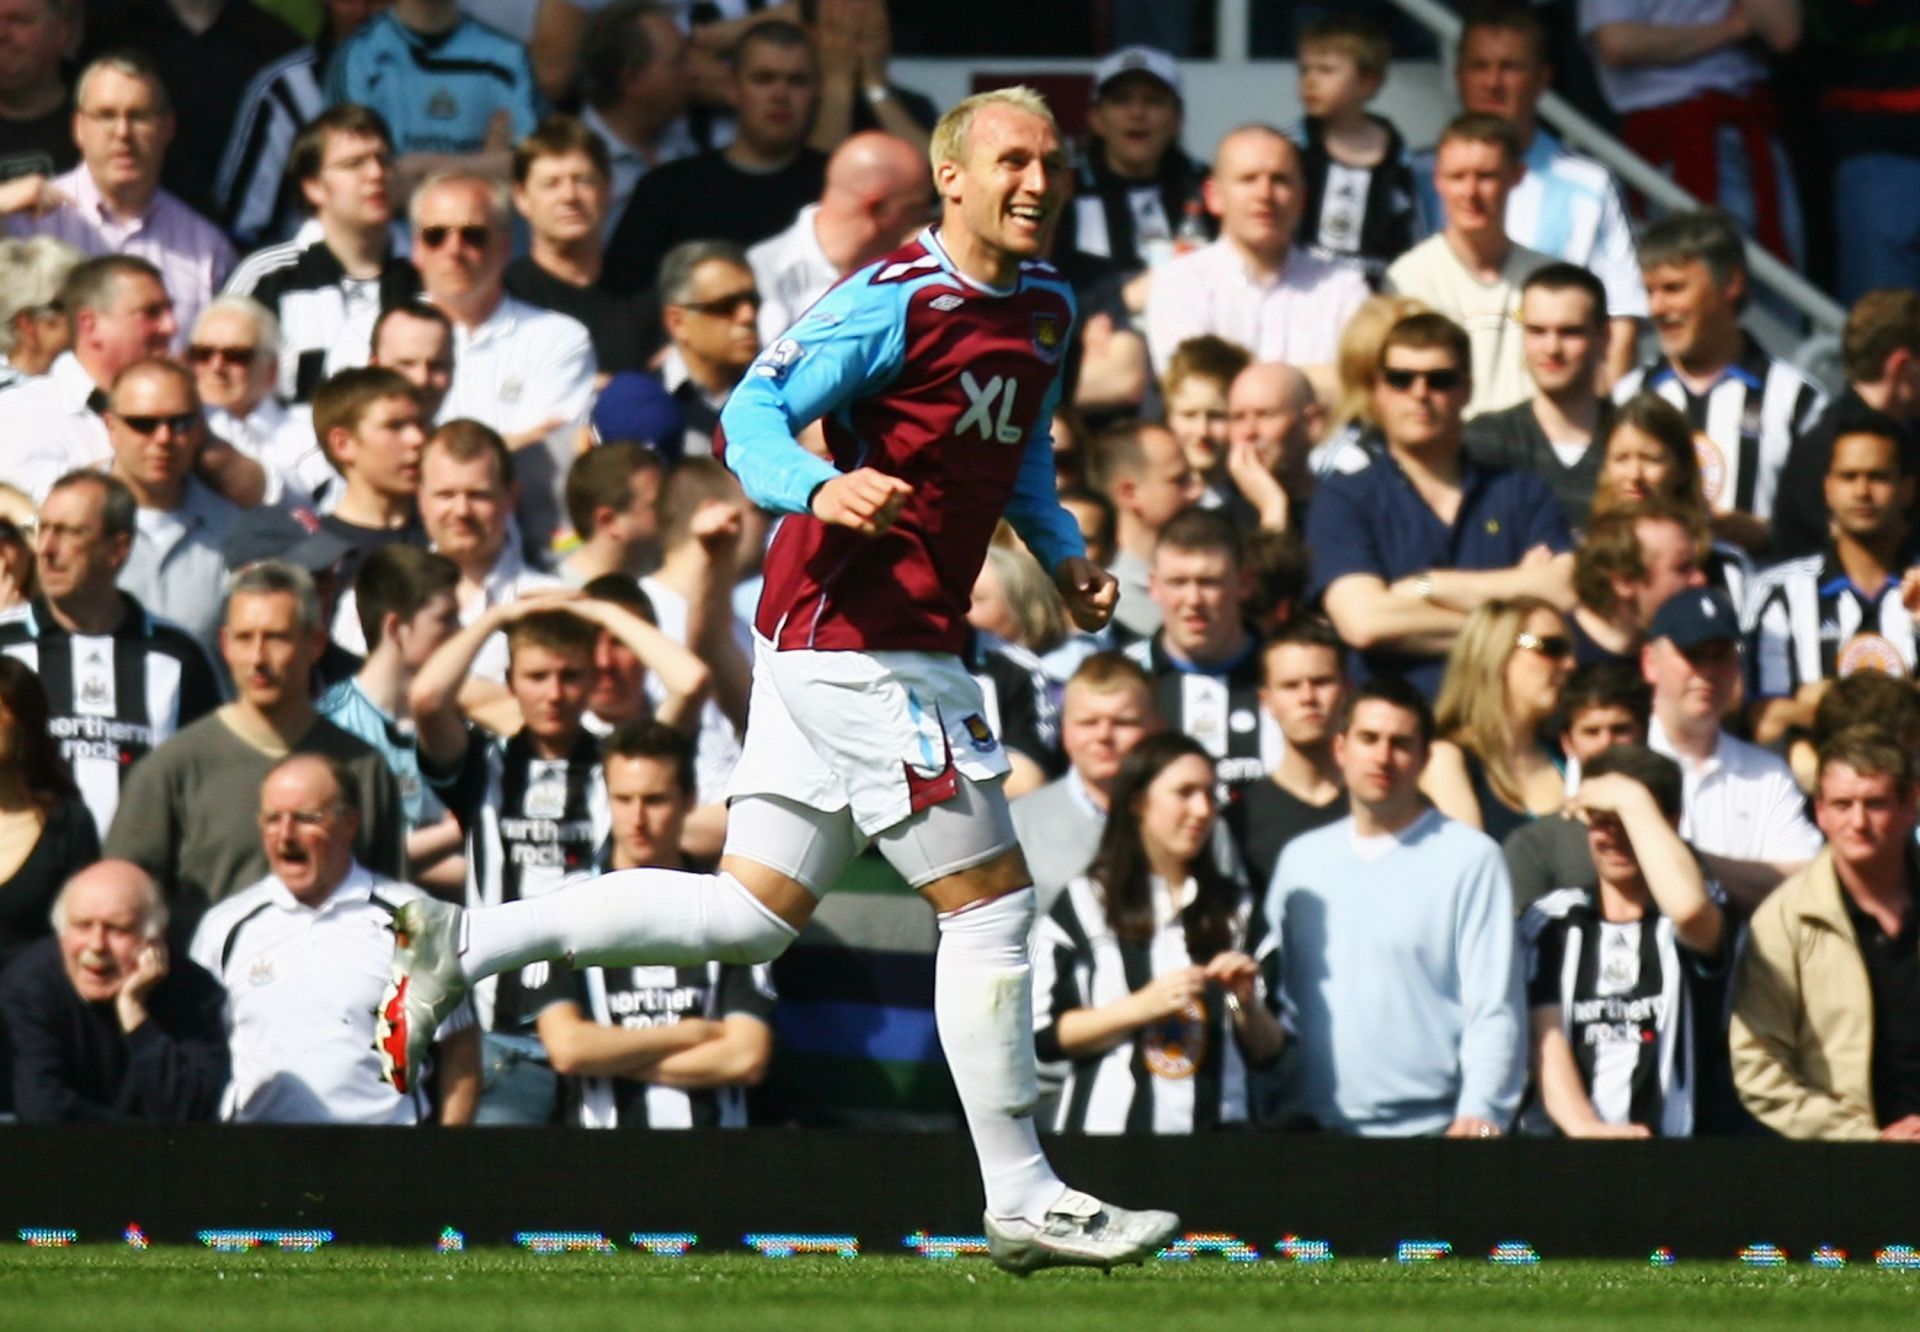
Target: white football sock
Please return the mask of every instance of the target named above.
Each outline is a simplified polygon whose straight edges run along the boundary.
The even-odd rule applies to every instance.
[[[460,962],[468,983],[536,961],[569,958],[581,965],[695,965],[710,960],[735,963],[761,963],[779,956],[798,933],[764,905],[735,876],[653,868],[616,871],[542,897],[465,912]]]
[[[1041,1149],[1033,1116],[1038,1090],[1033,1038],[1032,980],[1028,938],[1035,911],[1035,894],[1030,888],[940,915],[934,1005],[940,1039],[969,1126],[982,1173],[988,1212],[998,1217],[1040,1219],[1065,1190]]]

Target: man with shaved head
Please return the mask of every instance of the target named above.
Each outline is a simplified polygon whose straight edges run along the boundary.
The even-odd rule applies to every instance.
[[[1299,151],[1279,130],[1263,125],[1246,125],[1229,132],[1220,143],[1204,193],[1208,210],[1219,220],[1220,236],[1211,244],[1174,259],[1155,272],[1146,308],[1147,339],[1154,364],[1164,368],[1177,345],[1190,337],[1211,333],[1248,348],[1258,360],[1313,366],[1333,362],[1346,321],[1370,292],[1360,272],[1323,261],[1292,243],[1307,196]]]
[[[352,778],[335,759],[308,752],[284,758],[269,770],[258,792],[258,827],[268,873],[202,918],[190,954],[225,986],[234,1076],[222,1106],[222,1118],[240,1122],[413,1125],[435,1116],[443,1124],[470,1123],[479,1095],[478,1038],[469,1007],[457,1008],[438,1033],[435,1052],[441,1069],[438,1107],[430,1107],[423,1088],[404,1095],[379,1082],[373,1011],[387,976],[393,915],[402,904],[426,896],[420,889],[376,875],[355,861],[353,845],[361,821]]]
[[[12,1041],[11,1107],[20,1120],[38,1122],[185,1121],[211,1119],[229,1075],[220,987],[204,969],[189,961],[170,959],[164,936],[169,916],[156,884],[141,867],[123,860],[105,860],[78,873],[64,885],[50,912],[54,933],[23,951],[0,978],[0,1012]]]
[[[1300,531],[1304,523],[1304,507],[1312,492],[1315,479],[1307,461],[1325,416],[1305,375],[1291,365],[1263,361],[1247,367],[1233,381],[1228,395],[1229,441],[1226,470],[1260,528],[1273,531]]]
[[[802,208],[790,228],[752,247],[747,253],[762,300],[758,321],[762,345],[770,345],[821,295],[838,280],[902,244],[930,218],[931,180],[924,151],[890,134],[874,131],[856,134],[841,144],[828,161],[825,187],[818,201]]]

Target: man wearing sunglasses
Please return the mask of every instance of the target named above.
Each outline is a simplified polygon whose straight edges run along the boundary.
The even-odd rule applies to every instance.
[[[1430,695],[1437,691],[1445,656],[1472,610],[1485,600],[1528,595],[1571,608],[1572,544],[1558,503],[1544,481],[1531,471],[1484,468],[1462,453],[1462,415],[1472,387],[1470,344],[1466,332],[1440,314],[1425,312],[1402,319],[1386,337],[1372,388],[1372,402],[1383,440],[1369,449],[1367,466],[1322,480],[1307,514],[1307,546],[1314,552],[1312,593],[1356,655],[1356,677],[1402,674]]]
[[[661,381],[680,408],[685,425],[684,456],[710,456],[721,409],[760,350],[758,319],[762,299],[746,255],[734,244],[722,241],[688,241],[669,251],[660,267],[658,290],[663,306],[662,319],[671,344],[661,368]]]
[[[195,323],[187,356],[206,415],[207,428],[262,465],[267,474],[267,503],[308,503],[339,487],[341,479],[315,441],[309,407],[286,407],[276,394],[281,341],[280,323],[266,307],[248,296],[225,295],[215,298]]]

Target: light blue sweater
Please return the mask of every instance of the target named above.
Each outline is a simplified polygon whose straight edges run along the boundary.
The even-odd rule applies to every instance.
[[[1281,1016],[1290,1040],[1281,1076],[1285,1114],[1310,1116],[1328,1129],[1378,1136],[1439,1133],[1456,1117],[1470,1116],[1508,1127],[1524,1087],[1525,1053],[1521,979],[1516,963],[1510,880],[1498,845],[1482,833],[1430,811],[1398,834],[1377,859],[1362,856],[1351,817],[1292,840],[1282,853],[1267,900],[1266,920],[1279,922]]]

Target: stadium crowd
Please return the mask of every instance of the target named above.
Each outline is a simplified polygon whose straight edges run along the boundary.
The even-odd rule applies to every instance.
[[[1807,236],[1767,77],[1767,52],[1869,42],[1871,20],[1817,0],[1579,0],[1578,25],[1628,142],[1717,207],[1643,219],[1603,165],[1564,148],[1535,116],[1562,36],[1525,2],[1469,5],[1454,67],[1462,111],[1441,127],[1395,126],[1369,108],[1393,68],[1388,36],[1356,6],[1323,6],[1298,26],[1299,95],[1204,146],[1183,141],[1183,66],[1160,48],[1130,45],[1100,59],[1051,258],[1079,298],[1073,327],[1035,319],[1034,346],[1062,365],[1053,436],[1058,493],[1121,594],[1106,630],[1074,632],[1048,571],[1004,528],[973,589],[974,743],[1008,751],[1013,815],[1042,903],[1032,952],[1045,1124],[1058,1132],[1189,1132],[1245,1123],[1326,1132],[1920,1139],[1920,494],[1920,290],[1901,56],[1832,67],[1845,383],[1832,393],[1749,334],[1746,239],[1799,256]],[[825,290],[892,253],[935,216],[926,151],[941,107],[891,79],[890,11],[882,1],[0,0],[0,1018],[0,1108],[19,1118],[686,1127],[865,1121],[889,1099],[847,1057],[938,1064],[926,1011],[930,916],[869,856],[790,955],[771,965],[525,967],[483,984],[437,1033],[434,1077],[402,1094],[380,1081],[373,1026],[399,906],[419,893],[488,906],[561,891],[607,869],[711,865],[746,719],[766,520],[724,465],[728,394],[807,355],[789,327]],[[1008,445],[1010,398],[965,376],[966,430]]]

